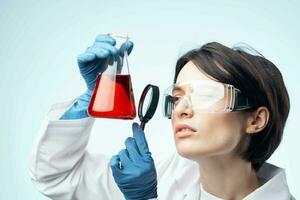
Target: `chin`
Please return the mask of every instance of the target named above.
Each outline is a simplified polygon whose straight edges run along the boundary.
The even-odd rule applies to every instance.
[[[206,146],[203,144],[202,146],[200,143],[196,143],[192,141],[186,140],[177,140],[176,143],[176,147],[178,154],[185,158],[192,160],[197,160],[211,156],[213,156],[216,152],[217,150],[213,148],[210,147],[212,146]]]
[[[206,153],[197,146],[194,145],[196,144],[191,144],[191,142],[187,141],[180,141],[176,142],[176,147],[178,154],[185,158],[193,160],[197,158],[199,158],[205,156]]]

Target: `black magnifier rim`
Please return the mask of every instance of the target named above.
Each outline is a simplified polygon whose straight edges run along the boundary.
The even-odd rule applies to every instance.
[[[154,85],[148,84],[144,89],[141,95],[138,107],[138,115],[141,122],[147,123],[153,116],[155,112],[158,105],[159,97],[159,89],[158,87]],[[146,112],[144,116],[142,112],[143,111],[143,107],[145,98],[150,89],[152,89],[152,95],[150,99],[150,103]]]

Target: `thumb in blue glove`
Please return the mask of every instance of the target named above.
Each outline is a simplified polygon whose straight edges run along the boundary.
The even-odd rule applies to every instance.
[[[110,164],[112,171],[114,179],[124,196],[126,200],[144,200],[153,198],[157,198],[157,176],[155,166],[145,137],[145,133],[137,123],[133,123],[132,127],[133,131],[133,137],[128,137],[125,142],[126,148],[122,150],[116,155],[111,158]]]

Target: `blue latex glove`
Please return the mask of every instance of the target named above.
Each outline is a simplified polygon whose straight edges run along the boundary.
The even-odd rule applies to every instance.
[[[124,196],[126,200],[144,200],[153,198],[157,198],[157,176],[155,166],[150,152],[148,146],[145,136],[144,132],[137,123],[133,123],[132,127],[133,131],[133,137],[128,137],[125,142],[126,148],[120,151],[118,155],[114,155],[111,159],[110,164],[112,171],[114,179]]]
[[[121,45],[120,49],[115,48],[116,40],[108,35],[98,35],[93,45],[86,50],[83,54],[79,55],[77,59],[79,70],[85,82],[87,87],[87,91],[77,99],[70,109],[66,111],[60,119],[78,119],[88,117],[87,110],[96,81],[99,73],[103,72],[106,68],[108,66],[108,62],[111,62],[116,59],[120,60],[120,55],[122,59],[123,54],[124,56],[124,51],[127,51],[129,56],[133,48],[133,42],[129,41]]]

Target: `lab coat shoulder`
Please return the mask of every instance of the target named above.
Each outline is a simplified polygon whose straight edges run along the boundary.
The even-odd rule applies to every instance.
[[[62,200],[75,199],[122,199],[122,194],[117,187],[112,177],[112,173],[109,166],[109,158],[101,154],[94,155],[89,153],[86,148],[94,121],[92,118],[87,118],[75,120],[59,120],[59,117],[72,105],[74,101],[70,101],[53,105],[47,115],[39,131],[37,140],[32,150],[30,157],[29,169],[31,178],[34,183],[40,192],[52,199]]]

